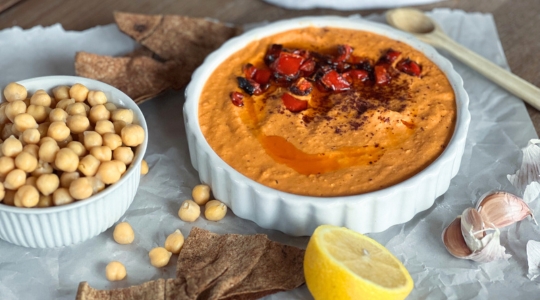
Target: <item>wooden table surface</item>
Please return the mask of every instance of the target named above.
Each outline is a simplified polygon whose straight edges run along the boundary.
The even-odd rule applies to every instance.
[[[340,15],[381,13],[385,10],[339,11],[324,9],[319,9],[299,11],[289,10],[267,4],[259,0],[164,0],[160,1],[140,0],[103,0],[99,1],[77,0],[64,1],[58,0],[0,0],[0,10],[5,9],[0,15],[0,29],[17,26],[27,29],[37,25],[48,26],[60,22],[66,30],[83,30],[99,25],[114,23],[112,12],[115,10],[151,14],[178,14],[196,17],[208,17],[237,24],[276,20],[306,15]],[[434,4],[417,7],[425,11],[440,7],[460,9],[470,12],[480,12],[493,14],[499,34],[509,65],[514,73],[535,85],[540,87],[540,41],[538,33],[540,26],[540,0],[447,0]],[[540,112],[527,105],[528,111],[538,133],[540,133]]]

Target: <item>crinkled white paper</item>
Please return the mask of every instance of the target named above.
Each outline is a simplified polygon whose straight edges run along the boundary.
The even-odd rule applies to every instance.
[[[528,265],[526,251],[526,241],[540,237],[540,229],[531,222],[524,221],[501,231],[501,243],[513,257],[508,260],[481,264],[452,257],[446,250],[440,238],[443,228],[485,192],[495,189],[514,191],[506,176],[515,172],[520,166],[520,150],[532,138],[537,137],[523,103],[472,70],[450,58],[456,69],[463,78],[470,97],[471,124],[461,168],[446,194],[438,198],[433,206],[405,224],[392,227],[384,232],[369,235],[390,249],[405,265],[415,281],[415,287],[408,299],[538,299],[538,285],[527,278]],[[183,91],[171,91],[141,105],[150,129],[147,155],[150,171],[142,180],[134,202],[121,220],[130,222],[137,236],[132,245],[118,245],[112,239],[111,229],[86,242],[58,249],[33,249],[16,246],[0,240],[0,299],[74,299],[78,283],[85,280],[95,288],[109,289],[139,284],[152,279],[174,277],[176,256],[167,268],[157,269],[149,265],[148,250],[163,243],[167,235],[179,227],[186,237],[193,225],[219,233],[266,233],[274,240],[305,248],[308,237],[293,238],[276,231],[261,229],[252,222],[240,219],[230,211],[222,222],[210,222],[202,218],[191,224],[182,222],[177,216],[177,211],[182,200],[190,198],[191,188],[200,182],[190,162],[182,117]],[[115,25],[97,27],[81,32],[66,32],[58,25],[46,28],[38,27],[24,31],[19,28],[0,30],[0,87],[10,82],[43,75],[72,75],[75,52],[81,50],[101,54],[117,55],[131,51],[135,45],[133,41],[118,31]],[[431,15],[451,37],[499,65],[507,67],[492,15],[468,14],[460,11],[436,10]],[[129,276],[124,280],[112,283],[105,280],[104,271],[107,262],[117,259],[125,264]],[[312,299],[305,286],[290,292],[274,294],[266,299]],[[540,212],[538,201],[530,203],[532,209]],[[382,16],[370,16],[371,20],[382,21]]]
[[[339,1],[319,0],[263,0],[266,2],[289,9],[302,9],[325,8],[340,10],[355,10],[364,9],[385,8],[425,4],[442,1],[440,0],[343,0]]]

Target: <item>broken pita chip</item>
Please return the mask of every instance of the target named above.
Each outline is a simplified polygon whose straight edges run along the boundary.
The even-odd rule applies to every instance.
[[[224,42],[240,33],[239,29],[235,27],[231,27],[221,23],[206,19],[194,18],[184,16],[172,15],[149,15],[115,12],[114,16],[119,29],[156,54],[166,60],[173,60],[180,61],[186,68],[186,72],[192,72],[203,62],[205,57],[213,51],[220,47]]]
[[[103,56],[82,52],[77,52],[75,59],[75,70],[77,75],[98,80],[114,86],[124,92],[139,104],[157,95],[173,85],[173,81],[180,79],[173,76],[175,63],[161,63],[147,56],[125,57],[117,57]]]
[[[109,290],[100,290],[90,287],[87,282],[81,282],[77,291],[76,300],[152,300],[156,299],[163,300],[193,300],[196,298],[188,298],[184,292],[185,288],[185,283],[178,279],[157,279],[159,280],[149,281],[140,285],[117,289]]]

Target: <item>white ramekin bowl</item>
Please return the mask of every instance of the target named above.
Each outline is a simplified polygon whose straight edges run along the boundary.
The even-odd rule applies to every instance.
[[[137,149],[132,163],[118,182],[108,187],[90,198],[62,206],[43,208],[22,208],[0,204],[0,239],[25,247],[44,248],[59,247],[81,242],[96,236],[110,227],[124,214],[133,200],[139,185],[141,162],[146,150],[148,138],[147,126],[143,115],[136,103],[123,92],[107,84],[94,80],[73,76],[47,76],[18,81],[32,94],[39,89],[43,89],[49,92],[58,85],[66,85],[70,86],[76,83],[80,83],[92,90],[101,90],[107,95],[108,101],[125,108],[133,109],[134,117],[134,122],[142,126],[146,134],[144,141]]]
[[[194,168],[198,170],[201,181],[211,185],[215,197],[228,205],[237,216],[253,221],[263,228],[276,229],[291,235],[311,235],[317,226],[324,224],[344,226],[362,233],[383,231],[391,226],[409,221],[419,212],[427,209],[433,204],[436,198],[446,192],[452,179],[458,172],[465,145],[466,136],[470,120],[468,108],[469,100],[461,78],[454,70],[450,62],[435,51],[432,47],[417,40],[413,36],[393,29],[387,26],[363,20],[330,16],[328,17],[305,17],[276,22],[247,32],[230,40],[206,58],[205,62],[196,70],[186,90],[186,102],[184,108],[184,116],[191,159]],[[403,42],[422,52],[440,68],[448,78],[455,92],[457,107],[457,120],[454,134],[444,152],[428,167],[414,176],[398,184],[378,191],[357,195],[338,197],[316,197],[295,195],[270,188],[251,180],[228,165],[214,152],[205,139],[199,126],[198,111],[199,99],[205,83],[214,70],[218,66],[231,55],[253,41],[285,31],[309,26],[345,28],[368,31]]]

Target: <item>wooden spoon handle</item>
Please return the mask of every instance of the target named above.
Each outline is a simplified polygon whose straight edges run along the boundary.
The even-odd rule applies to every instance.
[[[474,52],[457,43],[440,31],[436,31],[421,38],[421,39],[433,45],[433,46],[447,50],[451,55],[497,84],[518,97],[522,99],[538,110],[540,110],[540,89],[510,72],[502,68]]]

